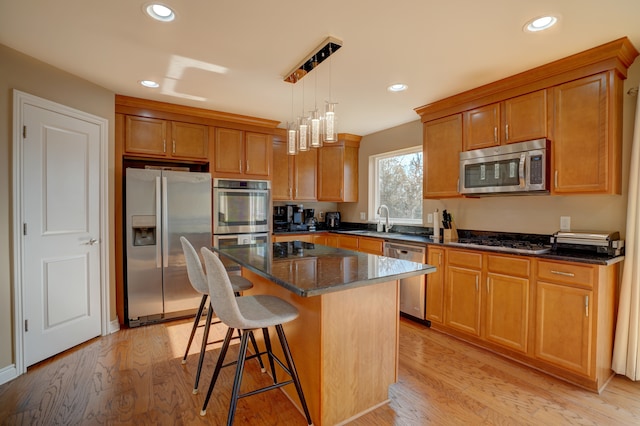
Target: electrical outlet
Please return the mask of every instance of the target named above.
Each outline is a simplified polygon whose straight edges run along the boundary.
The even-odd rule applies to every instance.
[[[431,213],[430,212],[427,216],[427,223],[432,224],[433,222],[433,214]]]
[[[560,219],[560,230],[563,231],[570,231],[571,227],[571,217],[569,216],[561,216]]]
[[[366,220],[366,212],[360,212],[360,220]]]
[[[320,221],[323,221],[324,219],[324,212],[322,211],[319,212],[319,217]]]

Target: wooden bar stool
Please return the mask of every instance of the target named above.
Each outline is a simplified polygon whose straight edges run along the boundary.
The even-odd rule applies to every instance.
[[[293,383],[297,391],[308,424],[312,426],[312,422],[297,372],[282,325],[297,318],[299,314],[297,308],[280,298],[268,295],[245,296],[235,297],[232,286],[223,264],[209,249],[204,246],[201,250],[205,263],[211,303],[221,321],[229,327],[226,334],[224,341],[200,415],[204,416],[216,382],[222,367],[235,364],[236,369],[227,422],[228,426],[232,426],[238,399],[281,387]],[[256,329],[262,329],[265,341],[266,351],[270,365],[274,384],[242,394],[239,392],[245,363],[249,332]],[[229,346],[233,333],[236,329],[245,331],[242,335],[237,362],[223,365],[225,356]],[[286,361],[286,365],[272,353],[268,327],[275,327]],[[292,378],[284,382],[278,382],[275,374],[274,361]]]
[[[202,294],[202,299],[195,317],[187,347],[184,356],[182,360],[182,364],[186,364],[188,353],[200,321],[206,303],[209,295],[207,280],[199,257],[196,251],[190,242],[182,235],[180,239],[183,249],[189,279],[192,286],[196,291]],[[222,322],[219,320],[213,321],[214,312],[210,304],[207,311],[203,339],[202,341],[193,393],[197,395],[199,381],[205,354],[211,324],[217,324]],[[229,276],[234,294],[239,297],[240,292],[251,289],[254,285],[247,279],[240,276]],[[250,333],[250,337],[255,354],[260,354],[253,333]],[[267,372],[259,355],[258,359],[262,372]],[[210,343],[219,343],[223,340],[218,340]]]

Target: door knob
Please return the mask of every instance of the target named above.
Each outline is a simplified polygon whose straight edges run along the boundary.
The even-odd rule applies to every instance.
[[[94,245],[98,243],[98,240],[93,238],[91,238],[86,244],[93,246]]]

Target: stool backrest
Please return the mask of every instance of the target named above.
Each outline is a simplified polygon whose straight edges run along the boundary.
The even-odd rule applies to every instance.
[[[197,252],[189,241],[182,235],[180,238],[185,258],[188,276],[192,286],[195,290],[203,294],[208,294],[209,290],[206,277],[199,257]]]
[[[228,326],[234,328],[243,329],[246,321],[241,313],[227,272],[223,264],[217,256],[206,247],[202,247],[201,252],[204,260],[211,304],[219,319]]]

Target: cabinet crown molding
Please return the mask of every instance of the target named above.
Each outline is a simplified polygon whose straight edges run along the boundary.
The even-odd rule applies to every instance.
[[[257,126],[271,129],[275,129],[281,122],[272,120],[224,112],[163,102],[143,99],[121,95],[115,95],[115,110],[126,114],[131,113],[129,109],[133,108],[139,110],[140,115],[145,116],[145,111],[157,111],[206,119],[246,125]],[[154,115],[149,112],[149,117]]]
[[[626,36],[613,41],[514,75],[434,102],[414,109],[424,122],[503,100],[608,70],[615,70],[622,79],[626,79],[627,70],[639,53]]]

